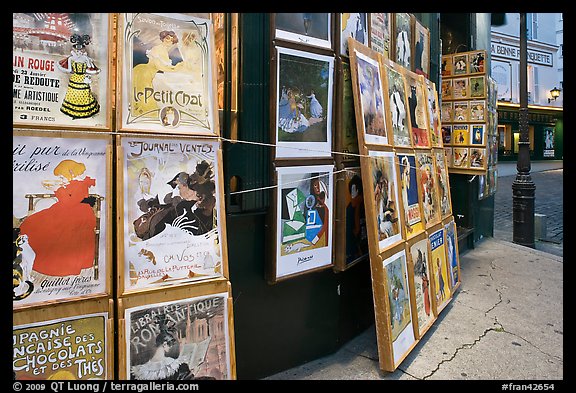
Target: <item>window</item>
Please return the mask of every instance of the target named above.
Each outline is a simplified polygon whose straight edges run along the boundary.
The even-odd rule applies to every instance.
[[[537,30],[538,28],[538,14],[536,13],[527,13],[526,15],[527,33],[527,39],[530,40],[537,40],[538,38]]]

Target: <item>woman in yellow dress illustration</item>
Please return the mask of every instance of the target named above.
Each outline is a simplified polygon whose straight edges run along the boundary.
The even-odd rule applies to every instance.
[[[71,55],[57,63],[57,66],[60,71],[71,74],[68,84],[67,90],[61,108],[61,112],[75,119],[92,117],[100,111],[100,105],[91,90],[91,86],[92,81],[91,76],[99,73],[100,69],[95,65],[93,60],[88,56],[85,48],[90,42],[90,35],[85,35],[81,36],[77,34],[73,34],[70,39],[72,46]]]

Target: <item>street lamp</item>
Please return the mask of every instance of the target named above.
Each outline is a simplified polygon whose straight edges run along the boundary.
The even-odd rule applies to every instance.
[[[548,102],[549,104],[552,100],[553,98],[554,102],[560,95],[561,90],[556,87],[554,87],[551,91],[550,89],[550,94],[552,98],[548,98]]]

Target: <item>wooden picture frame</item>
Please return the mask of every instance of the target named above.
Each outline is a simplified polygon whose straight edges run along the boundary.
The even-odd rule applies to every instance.
[[[441,110],[440,120],[443,128],[446,123],[452,123],[453,119],[453,102],[449,101],[442,101],[441,106]],[[444,145],[446,143],[444,138],[443,137],[443,141]]]
[[[430,30],[422,24],[419,20],[412,16],[412,52],[413,56],[412,67],[412,71],[419,75],[423,75],[427,79],[430,73]]]
[[[362,261],[367,260],[369,256],[368,239],[364,198],[364,187],[363,187],[361,170],[359,166],[344,167],[345,170],[335,175],[336,181],[336,194],[338,197],[336,201],[337,214],[335,221],[334,270],[339,271],[343,271]]]
[[[350,61],[354,99],[356,126],[360,151],[367,145],[392,146],[392,136],[388,120],[389,114],[386,110],[386,95],[387,87],[385,70],[380,66],[378,53],[369,48],[359,44],[351,38],[349,39]]]
[[[351,68],[349,63],[338,57],[336,61],[339,76],[342,76],[337,80],[336,95],[335,132],[336,152],[341,153],[335,155],[334,159],[338,165],[344,165],[345,163],[358,162],[359,149],[358,140],[353,85]]]
[[[470,132],[470,144],[478,146],[486,146],[486,137],[491,138],[486,133],[486,125],[482,123],[478,124],[471,124],[470,127],[471,131]]]
[[[465,147],[453,147],[453,153],[452,168],[464,169],[469,167],[469,163],[470,159],[469,154],[469,148]]]
[[[461,279],[460,256],[458,246],[457,228],[453,217],[449,217],[445,220],[444,225],[446,240],[446,256],[449,268],[450,284],[453,295],[460,286],[462,281]]]
[[[406,84],[408,91],[408,101],[410,117],[411,135],[414,149],[424,148],[428,149],[431,145],[430,136],[427,97],[427,88],[424,81],[424,77],[408,70],[403,69],[404,76],[406,80]]]
[[[451,79],[453,83],[452,98],[456,100],[466,99],[470,98],[469,87],[468,85],[469,81],[468,77],[464,77],[460,78],[455,78]]]
[[[408,88],[403,67],[387,59],[380,59],[387,76],[386,82],[387,88],[387,98],[389,111],[387,114],[389,127],[392,133],[394,147],[407,147],[409,148],[413,146],[412,135],[412,129],[409,111],[410,107],[408,101]]]
[[[430,126],[430,133],[431,147],[436,147],[443,148],[442,141],[441,125],[440,116],[440,106],[436,84],[427,79],[424,78],[424,81],[427,87],[428,91],[428,114]]]
[[[470,101],[454,101],[453,104],[454,109],[454,113],[453,122],[456,123],[466,123],[470,121],[469,106]]]
[[[469,102],[470,108],[470,122],[488,122],[487,113],[486,100],[472,100]]]
[[[339,47],[338,52],[340,56],[349,57],[349,38],[353,39],[357,42],[368,47],[369,43],[368,20],[368,13],[339,13],[339,30],[338,37]]]
[[[451,143],[453,146],[458,145],[470,145],[470,124],[454,124],[453,127],[452,138]]]
[[[416,163],[418,170],[418,177],[420,178],[419,189],[419,195],[422,206],[425,227],[427,230],[441,221],[441,212],[438,185],[436,179],[436,168],[432,151],[416,151]]]
[[[333,266],[333,237],[335,200],[334,195],[333,165],[301,165],[303,166],[276,167],[276,185],[274,212],[274,232],[271,248],[273,252],[267,274],[269,283],[275,283],[299,275],[327,268]]]
[[[440,71],[442,79],[443,78],[448,78],[453,76],[452,69],[453,71],[453,62],[452,55],[447,54],[449,55],[442,55],[441,58]]]
[[[451,147],[445,147],[444,149],[447,167],[450,168],[453,166],[453,148]]]
[[[273,89],[271,110],[272,132],[272,137],[276,144],[274,159],[285,159],[331,157],[332,153],[333,124],[334,74],[334,57],[290,48],[275,46],[275,60],[272,64],[275,76],[271,85]]]
[[[166,288],[154,294],[146,293],[134,294],[118,299],[118,376],[120,380],[133,380],[146,379],[150,380],[169,379],[175,372],[181,372],[181,379],[203,379],[232,380],[236,379],[236,368],[234,335],[233,302],[230,283],[222,278],[178,287]],[[162,360],[163,352],[180,348],[180,356],[174,360],[173,368],[153,366]]]
[[[412,70],[413,63],[412,42],[412,23],[413,15],[408,13],[394,13],[394,23],[393,27],[394,37],[394,55],[391,59],[397,64],[409,70]]]
[[[271,25],[273,29],[273,38],[276,40],[281,40],[314,47],[329,49],[334,49],[334,43],[332,30],[334,23],[333,18],[333,14],[329,13],[271,13]]]
[[[453,126],[450,124],[442,124],[442,134],[443,144],[445,148],[449,145],[451,145],[452,141]]]
[[[404,150],[397,149],[396,154],[399,165],[400,179],[400,193],[402,200],[402,208],[405,233],[404,238],[409,239],[418,235],[425,230],[425,226],[421,201],[419,197],[419,192],[420,188],[419,183],[420,179],[417,168],[416,157],[413,150],[403,149]]]
[[[370,13],[369,21],[370,31],[370,48],[379,53],[386,58],[391,58],[392,27],[393,23],[392,17],[393,13]]]
[[[442,79],[441,82],[441,92],[442,104],[444,104],[446,99],[447,100],[451,100],[453,97],[453,79]]]
[[[482,147],[470,147],[470,154],[469,169],[487,169],[487,163],[486,148]]]
[[[470,76],[469,79],[470,98],[474,99],[485,98],[486,96],[486,79],[485,75],[479,75],[477,76]]]
[[[154,13],[119,13],[118,18],[117,67],[116,129],[121,132],[165,133],[172,134],[204,136],[220,136],[218,111],[217,70],[213,26],[208,14],[207,18],[175,13],[166,14]],[[177,47],[179,55],[177,59],[171,60],[170,56]]]
[[[485,66],[486,62],[486,50],[478,50],[476,51],[472,51],[468,54],[469,58],[469,74],[476,74],[478,73],[483,74],[486,72]]]
[[[449,270],[447,265],[445,245],[445,230],[443,224],[440,223],[428,231],[428,235],[430,243],[430,254],[431,276],[433,276],[436,301],[436,315],[439,315],[452,299],[452,292],[450,286],[450,279],[448,274]]]
[[[452,55],[452,76],[461,76],[465,75],[469,73],[469,69],[468,64],[469,66],[468,54],[464,53],[456,53]]]
[[[78,130],[110,131],[112,126],[112,89],[115,72],[113,62],[113,21],[112,14],[106,13],[13,13],[13,126],[18,127],[29,128]]]
[[[43,307],[58,303],[65,303],[87,298],[107,296],[111,294],[112,266],[112,205],[111,196],[112,174],[112,137],[107,133],[94,132],[90,134],[67,130],[30,130],[13,128],[13,260],[14,270],[13,309]]]
[[[131,136],[117,135],[117,185],[118,195],[117,236],[119,268],[117,285],[120,296],[133,291],[144,291],[159,287],[183,284],[219,277],[228,277],[228,268],[222,154],[220,142],[211,138],[198,138],[175,136]]]
[[[114,361],[115,349],[113,300],[107,297],[97,299],[88,299],[60,304],[53,304],[36,309],[15,311],[13,315],[12,333],[13,337],[13,380],[62,380],[66,379],[83,380],[114,380]]]
[[[430,264],[430,243],[426,233],[422,233],[408,240],[406,244],[406,249],[408,260],[409,279],[413,282],[412,287],[414,290],[413,312],[415,325],[416,338],[420,340],[430,328],[436,319],[436,315],[434,312],[436,299],[434,295],[435,291],[434,286],[434,280],[432,280]]]
[[[439,197],[441,214],[441,218],[444,219],[452,214],[451,194],[448,171],[448,166],[444,151],[439,149],[434,149],[432,152],[436,169],[436,181],[438,185]]]

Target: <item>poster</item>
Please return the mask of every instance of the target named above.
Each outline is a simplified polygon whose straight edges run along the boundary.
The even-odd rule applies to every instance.
[[[452,75],[455,76],[459,76],[463,75],[468,74],[468,54],[465,54],[457,53],[453,55],[452,56]]]
[[[107,278],[110,273],[106,241],[108,236],[108,207],[110,202],[107,193],[110,171],[108,150],[111,143],[109,137],[57,137],[46,132],[42,135],[37,131],[35,135],[13,132],[13,306],[17,307],[29,304],[68,299],[106,293]]]
[[[333,165],[319,165],[317,166],[287,167],[277,167],[278,183],[276,233],[276,278],[292,275],[321,267],[332,265],[333,209],[334,199]]]
[[[486,143],[486,141],[485,124],[475,124],[471,125],[471,141],[470,141],[472,145],[477,145],[484,146]]]
[[[447,123],[451,123],[453,120],[453,103],[448,101],[447,103],[443,101],[441,104],[441,119],[442,127]],[[444,143],[448,143],[446,142],[444,141]]]
[[[443,226],[446,232],[446,246],[447,260],[449,268],[449,274],[451,282],[451,288],[455,288],[459,284],[460,280],[460,274],[459,276],[460,269],[456,228],[454,220],[452,220]]]
[[[401,358],[410,348],[415,341],[412,323],[412,313],[410,305],[410,290],[407,277],[407,269],[406,252],[403,250],[382,261],[386,272],[386,292],[390,303],[389,315],[394,362],[396,364]]]
[[[414,18],[414,28],[413,32],[414,36],[413,38],[414,44],[414,57],[413,66],[414,72],[428,79],[430,66],[430,36],[429,29],[422,25],[421,22]]]
[[[332,113],[334,58],[302,51],[277,47],[276,90],[277,103],[276,112],[276,158],[315,157],[327,157],[331,156],[332,136]]]
[[[554,157],[554,128],[551,128],[547,127],[549,128],[544,128],[544,144],[543,157]]]
[[[469,98],[468,80],[467,76],[463,78],[456,78],[452,79],[453,87],[452,94],[452,98],[455,99],[465,99]]]
[[[121,65],[119,69],[120,87],[118,128],[122,130],[136,130],[205,135],[217,135],[219,131],[217,121],[216,73],[212,22],[208,19],[179,14],[125,13],[119,15],[119,57]]]
[[[392,29],[392,24],[391,13],[370,13],[370,48],[381,54],[386,58],[390,59],[390,49]]]
[[[107,329],[108,313],[98,313],[68,318],[58,319],[23,325],[13,326],[13,373],[16,380],[97,380],[111,379],[113,375],[108,375],[108,334]]]
[[[346,265],[349,265],[368,256],[368,235],[366,225],[366,215],[364,201],[364,189],[360,172],[360,168],[356,167],[345,170],[346,195],[345,216],[345,243]]]
[[[430,146],[428,115],[427,110],[427,89],[420,76],[406,70],[404,73],[408,88],[408,101],[410,113],[410,122],[412,130],[412,139],[414,147],[422,147],[426,148]]]
[[[432,308],[432,291],[430,281],[430,274],[431,270],[429,265],[430,261],[429,244],[428,239],[426,238],[413,242],[409,246],[409,254],[412,262],[414,273],[414,290],[416,306],[419,335],[422,336],[427,327],[431,324],[434,318],[434,314]]]
[[[368,46],[369,42],[368,31],[368,13],[341,13],[340,28],[340,54],[344,56],[349,56],[348,39],[350,36],[363,45]]]
[[[404,220],[406,228],[406,238],[411,237],[419,233],[424,230],[424,224],[422,216],[420,202],[418,192],[418,175],[415,154],[397,153],[400,169],[400,179],[402,203],[404,216]]]
[[[470,132],[468,124],[455,124],[451,127],[453,128],[452,135],[452,145],[466,145],[470,144]]]
[[[222,276],[226,272],[222,255],[222,222],[224,215],[221,206],[220,164],[218,157],[219,143],[212,140],[201,139],[149,138],[126,137],[121,139],[122,153],[121,160],[123,179],[123,231],[120,236],[123,247],[124,290],[137,289]]]
[[[430,261],[432,268],[431,272],[433,276],[436,290],[435,294],[438,313],[446,306],[451,297],[450,284],[448,280],[451,279],[448,272],[446,257],[446,252],[444,238],[444,226],[442,228],[433,232],[429,235],[429,239],[431,248]]]
[[[469,113],[469,102],[471,101],[458,101],[453,103],[454,109],[453,121],[456,122],[467,122],[470,120]]]
[[[441,60],[441,74],[442,78],[450,77],[453,76],[452,73],[453,62],[452,57],[451,55],[442,55]]]
[[[449,100],[453,98],[453,79],[442,79],[441,82],[441,96],[442,100]]]
[[[435,84],[427,79],[424,79],[428,90],[428,111],[431,147],[443,147],[442,143],[442,139],[440,115],[440,111],[439,107],[438,96]]]
[[[469,164],[470,168],[478,168],[485,169],[486,167],[486,149],[484,148],[477,148],[473,147],[475,148],[470,148],[470,160]]]
[[[130,380],[185,380],[200,379],[223,380],[231,379],[231,351],[228,300],[228,293],[219,293],[211,295],[200,296],[182,300],[141,306],[130,308],[124,310],[126,346],[126,374]]]
[[[479,51],[476,51],[469,53],[469,59],[470,63],[469,67],[469,71],[471,74],[478,73],[485,73],[485,63],[486,53],[483,49]]]
[[[422,204],[424,220],[427,228],[439,222],[441,218],[441,211],[439,197],[439,186],[436,179],[436,168],[432,153],[426,152],[416,152],[416,158],[418,171],[420,179],[420,199]]]
[[[32,125],[45,127],[109,129],[111,120],[110,75],[109,64],[110,22],[108,13],[13,13],[13,124],[18,125]]]
[[[486,100],[473,100],[469,102],[470,112],[470,121],[475,122],[482,122],[487,121],[486,114]]]
[[[394,13],[395,21],[394,20],[395,48],[395,52],[394,61],[398,64],[409,70],[412,70],[413,56],[411,52],[412,46],[412,38],[411,15],[408,13]]]
[[[277,38],[298,43],[326,48],[332,48],[331,36],[331,18],[330,13],[275,13],[275,33]]]
[[[355,118],[354,98],[350,65],[348,63],[342,62],[342,101],[341,106],[340,137],[342,141],[340,151],[347,153],[358,155],[359,151],[357,129]],[[357,157],[345,155],[344,154],[343,159],[354,159]]]
[[[376,209],[375,223],[377,227],[377,239],[380,253],[399,242],[403,240],[403,234],[402,221],[399,216],[400,212],[398,189],[398,181],[396,172],[395,155],[393,152],[367,151],[370,158],[370,177],[372,181],[372,188],[373,202]]]
[[[442,124],[442,136],[443,144],[446,146],[451,144],[452,138],[453,127],[449,124]]]
[[[486,80],[485,76],[481,75],[482,76],[472,76],[469,78],[470,98],[486,98]]]
[[[387,83],[388,87],[389,109],[389,114],[391,118],[394,146],[399,147],[412,147],[411,132],[408,114],[409,107],[407,100],[407,94],[405,80],[403,74],[395,69],[387,62],[386,72],[388,76]]]
[[[468,168],[470,159],[469,156],[469,149],[467,148],[454,147],[452,153],[452,163],[454,168]]]
[[[452,213],[451,204],[451,198],[449,181],[448,170],[445,164],[445,153],[442,151],[435,151],[433,152],[436,169],[436,179],[438,186],[440,204],[441,216],[443,218],[447,217]]]

